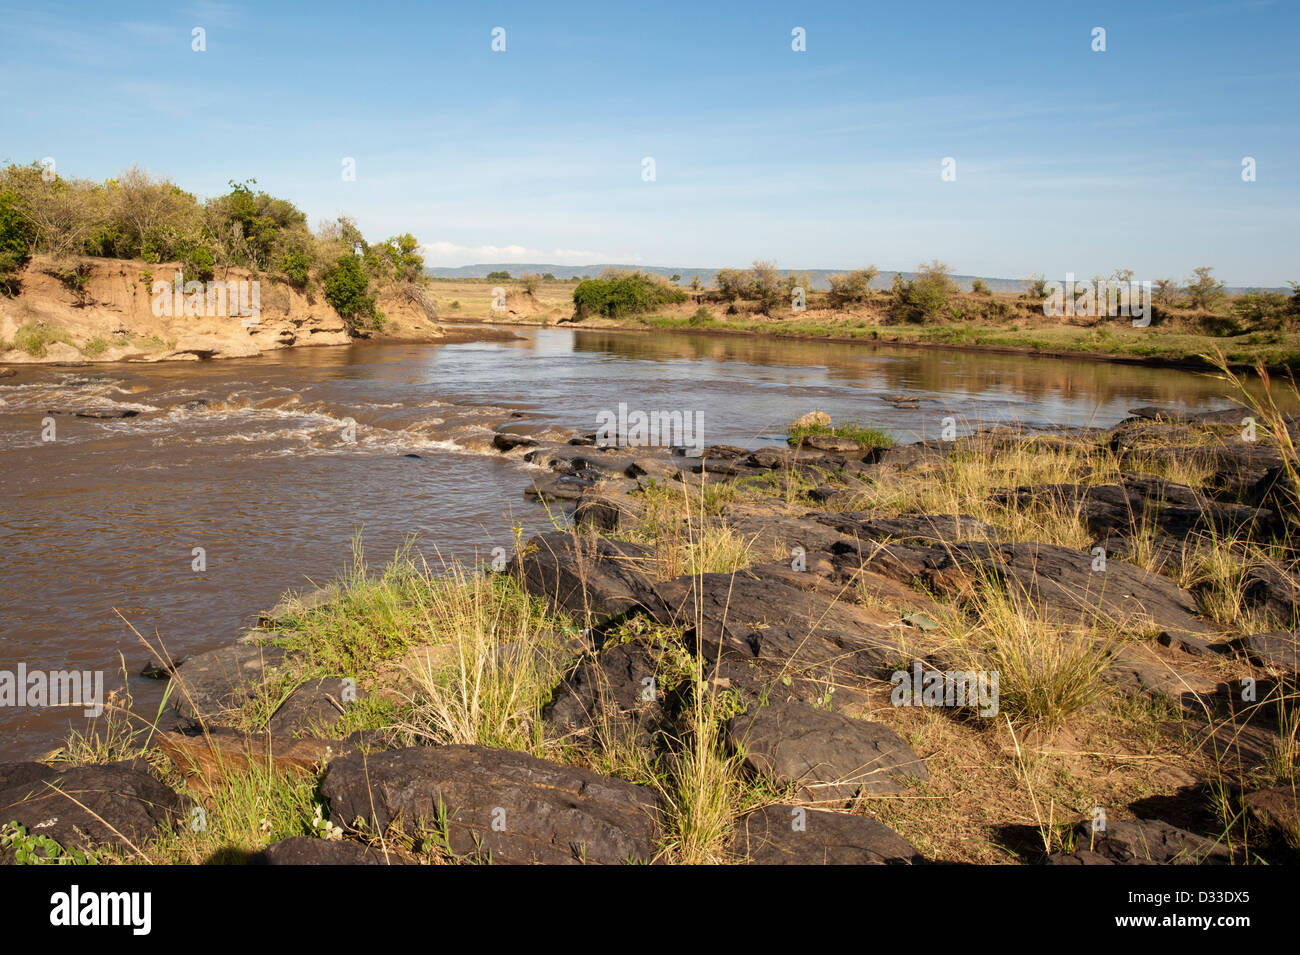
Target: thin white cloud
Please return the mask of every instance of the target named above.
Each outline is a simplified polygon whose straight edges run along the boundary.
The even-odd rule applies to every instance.
[[[446,241],[437,241],[421,245],[421,251],[425,258],[426,265],[434,267],[454,267],[476,264],[507,263],[527,263],[569,265],[584,265],[616,262],[634,264],[640,261],[640,256],[616,255],[607,252],[566,249],[537,249],[515,244],[502,246],[489,245],[469,246]]]

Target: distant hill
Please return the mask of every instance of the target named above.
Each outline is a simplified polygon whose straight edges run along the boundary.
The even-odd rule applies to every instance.
[[[560,279],[596,277],[605,269],[636,270],[669,278],[679,275],[678,284],[687,286],[696,275],[704,287],[711,287],[718,268],[669,267],[610,264],[594,264],[577,266],[531,263],[504,263],[500,264],[478,264],[452,268],[426,268],[426,274],[435,278],[486,278],[490,271],[507,271],[513,279],[532,272],[539,275],[549,273]],[[965,290],[969,291],[974,280],[981,277],[991,291],[1016,293],[1026,290],[1026,280],[955,274],[951,277]],[[847,269],[795,269],[779,271],[783,276],[792,272],[810,275],[814,289],[824,290],[829,288],[828,276],[845,273]],[[872,284],[873,288],[890,289],[896,272],[882,270]],[[1289,293],[1289,288],[1228,287],[1225,292],[1236,295],[1251,291],[1273,291]],[[915,273],[901,272],[904,279],[911,279]],[[1065,277],[1047,276],[1061,281]],[[1079,276],[1080,281],[1092,278]]]

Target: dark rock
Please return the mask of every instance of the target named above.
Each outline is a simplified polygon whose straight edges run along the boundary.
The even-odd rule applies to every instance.
[[[67,848],[83,849],[96,845],[110,845],[123,851],[149,840],[164,823],[179,823],[188,803],[151,773],[143,760],[108,764],[73,767],[49,774],[31,769],[10,770],[0,797],[0,818],[23,825],[30,833],[48,836]]]
[[[1244,799],[1247,812],[1256,825],[1279,841],[1288,842],[1294,847],[1300,843],[1300,805],[1294,785],[1251,792]]]
[[[0,791],[25,784],[52,778],[57,775],[57,770],[45,764],[34,762],[6,762],[0,764]]]
[[[140,670],[140,675],[146,679],[157,680],[167,679],[171,677],[179,665],[184,662],[185,657],[181,657],[167,662],[154,660],[145,663]]]
[[[588,478],[575,475],[561,475],[557,477],[535,479],[524,492],[525,497],[542,501],[578,501],[586,491],[590,489],[595,481],[594,477]]]
[[[606,531],[614,531],[636,525],[641,519],[646,508],[643,499],[619,490],[607,489],[603,484],[583,492],[573,511],[573,520],[580,526],[590,526]]]
[[[1273,564],[1261,564],[1250,568],[1245,574],[1242,591],[1245,606],[1258,612],[1282,629],[1300,629],[1300,582]]]
[[[1120,484],[1085,485],[1069,484],[1028,486],[997,494],[994,499],[1002,503],[1014,503],[1023,508],[1037,502],[1049,502],[1076,512],[1097,535],[1132,535],[1141,531],[1149,523],[1162,533],[1180,539],[1198,531],[1213,530],[1222,534],[1232,534],[1260,523],[1267,524],[1273,520],[1272,512],[1242,505],[1215,502],[1192,488],[1159,478],[1125,473]]]
[[[801,590],[775,576],[758,577],[753,569],[735,574],[717,573],[681,577],[656,585],[661,608],[652,615],[662,624],[686,626],[708,660],[740,664],[725,668],[722,674],[750,693],[769,691],[780,677],[795,674],[813,680],[849,681],[861,685],[883,671],[892,671],[902,654],[889,628],[881,625],[871,613],[832,594]]]
[[[509,432],[497,432],[493,438],[493,446],[504,453],[520,447],[535,447],[540,443],[537,439],[525,434]]]
[[[919,541],[930,543],[941,543],[976,540],[994,540],[1000,535],[996,528],[965,515],[908,515],[891,518],[877,517],[862,513],[821,514],[818,519],[845,535],[873,541],[892,540]]]
[[[206,399],[194,399],[182,403],[176,406],[178,410],[190,412],[205,410],[209,407],[209,401]]]
[[[1049,856],[1044,860],[1044,865],[1074,865],[1078,866],[1101,865],[1115,865],[1116,863],[1104,855],[1086,850],[1080,850],[1073,853],[1056,853]]]
[[[271,671],[283,661],[285,652],[277,648],[238,644],[193,655],[177,668],[172,677],[171,699],[180,714],[185,717],[206,721],[215,721],[252,698],[257,689],[269,676]]]
[[[728,722],[727,741],[736,750],[743,753],[747,767],[781,784],[796,783],[800,797],[817,801],[841,803],[861,795],[891,794],[903,791],[900,778],[929,779],[925,764],[899,735],[882,724],[857,719],[795,701],[754,708]]]
[[[662,688],[656,684],[656,661],[647,650],[634,644],[621,644],[606,647],[593,656],[584,657],[556,689],[552,700],[542,712],[545,720],[567,734],[576,732],[602,740],[625,739],[648,745],[653,734],[666,720]]]
[[[395,854],[363,846],[348,840],[332,841],[317,837],[296,836],[283,839],[266,847],[248,859],[250,865],[381,865],[404,864]]]
[[[967,572],[994,574],[1046,618],[1065,625],[1089,625],[1098,620],[1129,626],[1144,626],[1182,633],[1209,634],[1214,630],[1196,616],[1197,605],[1190,594],[1166,578],[1116,560],[1108,560],[1103,571],[1092,571],[1094,557],[1089,552],[1040,543],[988,544],[964,543],[948,545],[948,559]],[[942,558],[937,561],[940,571],[944,566]]]
[[[1137,418],[1149,420],[1162,421],[1209,426],[1214,425],[1240,425],[1241,421],[1248,413],[1244,407],[1240,407],[1209,411],[1190,412],[1179,409],[1164,408],[1157,406],[1143,406],[1129,410],[1129,414]]]
[[[1158,820],[1120,820],[1108,822],[1104,830],[1093,832],[1091,821],[1080,822],[1075,828],[1076,844],[1081,850],[1099,855],[1115,864],[1132,865],[1159,864],[1230,864],[1234,856],[1227,846],[1220,845],[1193,833],[1177,828]]]
[[[830,435],[818,434],[811,434],[803,437],[798,444],[799,448],[838,454],[856,455],[861,456],[863,449],[856,441],[848,438]]]
[[[944,460],[953,449],[953,442],[927,441],[906,445],[873,449],[865,455],[864,460],[872,464],[904,468],[910,468],[925,464],[936,463]]]
[[[1252,662],[1269,669],[1293,675],[1300,673],[1300,633],[1280,631],[1245,636],[1233,641],[1233,645],[1245,653]]]
[[[648,573],[652,565],[652,552],[645,546],[601,538],[593,540],[563,532],[553,532],[533,538],[513,557],[508,570],[518,575],[528,593],[546,599],[554,609],[573,614],[590,626],[598,626],[633,611],[658,605]]]
[[[82,418],[109,420],[131,418],[136,416],[140,413],[137,409],[111,408],[109,409],[50,409],[45,412],[49,415],[70,415]]]
[[[311,680],[295,689],[274,713],[267,725],[267,730],[273,737],[286,738],[297,736],[320,736],[327,733],[338,721],[352,701],[363,698],[367,695],[356,687],[355,682],[334,678],[322,678]]]
[[[474,746],[450,745],[401,749],[376,754],[347,756],[331,762],[320,791],[329,801],[332,822],[350,829],[359,821],[379,833],[395,824],[414,837],[445,819],[445,838],[453,853],[500,863],[620,863],[652,860],[659,835],[659,801],[648,790],[583,769],[558,765],[518,752]]]
[[[1171,633],[1167,631],[1163,631],[1157,635],[1157,642],[1166,647],[1193,656],[1210,658],[1224,654],[1230,649],[1229,645],[1222,643],[1213,643],[1187,633]]]
[[[423,460],[422,456],[418,454],[413,453],[403,454],[404,458],[419,460]]]
[[[920,853],[903,838],[881,823],[868,817],[781,805],[770,805],[747,815],[739,821],[730,852],[739,860],[758,865],[846,865],[915,864],[925,861]]]

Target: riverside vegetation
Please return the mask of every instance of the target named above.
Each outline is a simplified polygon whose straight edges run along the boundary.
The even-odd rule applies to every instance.
[[[904,863],[943,862],[1085,864],[1290,862],[1300,853],[1296,784],[1300,537],[1300,419],[1277,411],[1272,381],[1251,392],[1216,358],[1241,407],[1192,415],[1143,407],[1113,428],[996,429],[900,447],[878,430],[812,413],[792,425],[788,448],[709,447],[699,459],[656,448],[599,447],[590,433],[562,442],[510,426],[497,433],[496,449],[544,469],[526,492],[552,510],[555,530],[504,548],[482,567],[430,566],[411,543],[379,570],[360,557],[330,587],[285,599],[237,644],[177,661],[156,644],[150,674],[170,682],[163,710],[142,715],[123,698],[43,762],[0,765],[0,853],[12,861],[426,864],[455,862]],[[898,697],[900,674],[998,674],[994,712],[971,700]]]
[[[455,315],[468,319],[585,326],[642,328],[693,333],[735,334],[1045,352],[1208,367],[1203,355],[1220,350],[1233,365],[1249,367],[1261,362],[1274,371],[1300,369],[1300,288],[1293,282],[1291,295],[1269,290],[1229,296],[1210,268],[1198,268],[1184,285],[1167,278],[1153,282],[1150,326],[1136,327],[1123,316],[1048,316],[1043,313],[1049,283],[1040,275],[1027,279],[1021,292],[993,292],[979,279],[967,290],[960,289],[942,262],[923,263],[909,278],[897,273],[889,289],[877,288],[878,269],[870,267],[830,277],[828,290],[813,290],[809,275],[779,272],[772,262],[757,262],[752,269],[721,269],[709,289],[698,283],[684,287],[654,274],[613,270],[575,282],[531,275],[515,278],[434,280],[431,293]],[[507,289],[506,308],[492,309],[489,291],[497,286]],[[796,287],[804,289],[803,311],[792,309]],[[1133,273],[1121,269],[1111,279],[1128,283]]]
[[[417,240],[409,233],[373,243],[366,240],[353,219],[343,216],[309,230],[305,214],[290,202],[257,189],[255,180],[229,182],[229,192],[201,202],[171,181],[133,167],[102,183],[65,178],[36,163],[0,168],[0,356],[15,360],[60,360],[93,361],[234,356],[303,343],[336,344],[378,335],[421,339],[441,336]],[[155,280],[171,283],[188,295],[196,283],[233,281],[263,284],[261,302],[267,320],[250,328],[204,311],[162,319],[152,309]]]

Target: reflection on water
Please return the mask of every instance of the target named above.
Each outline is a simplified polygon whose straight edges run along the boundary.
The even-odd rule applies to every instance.
[[[555,329],[524,331],[517,340],[453,344],[300,349],[243,361],[23,369],[0,384],[0,667],[118,669],[120,653],[133,674],[148,657],[131,627],[182,655],[226,643],[285,590],[328,581],[348,559],[351,539],[361,531],[370,563],[380,564],[412,533],[427,557],[472,560],[510,542],[512,521],[531,533],[550,526],[543,510],[522,500],[526,466],[489,448],[493,428],[509,419],[591,431],[603,409],[690,410],[702,416],[706,442],[756,445],[782,441],[787,422],[811,408],[885,427],[905,439],[936,434],[948,415],[970,427],[982,422],[1110,425],[1137,404],[1222,407],[1221,384],[1200,374],[1103,363],[856,345]],[[0,759],[42,752],[66,732],[69,716],[45,710],[0,709]],[[49,411],[136,412],[119,420],[56,415],[57,441],[42,441],[42,423]],[[130,689],[147,708],[158,702],[159,686],[134,677]],[[882,398],[899,394],[918,396],[917,408],[899,408]],[[206,567],[194,570],[195,547],[203,548]]]

